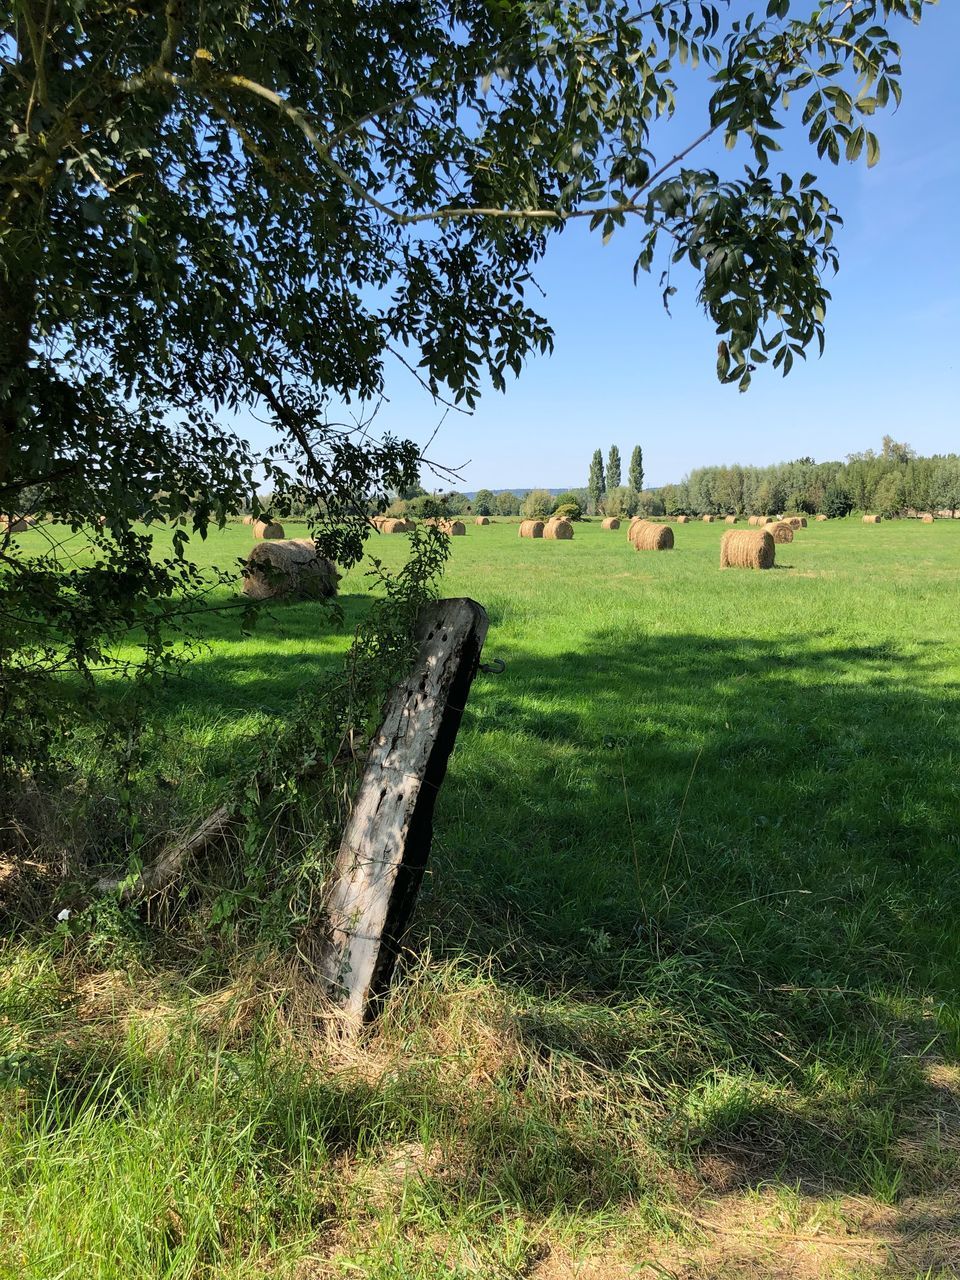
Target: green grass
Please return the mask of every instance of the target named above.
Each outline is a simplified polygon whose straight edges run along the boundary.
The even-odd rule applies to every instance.
[[[946,1275],[955,1258],[960,1117],[960,645],[960,525],[838,522],[801,531],[769,574],[717,570],[721,526],[678,526],[673,553],[633,553],[621,532],[579,524],[573,543],[519,541],[514,524],[497,523],[455,540],[443,592],[474,596],[491,615],[486,655],[505,659],[502,676],[478,675],[437,809],[434,853],[410,950],[379,1034],[347,1062],[321,1046],[288,973],[222,974],[209,954],[174,972],[137,947],[109,1002],[83,994],[102,978],[59,936],[8,943],[1,986],[0,1057],[12,1079],[0,1130],[0,1277],[54,1277],[337,1275],[514,1277],[599,1249],[628,1262],[695,1254],[704,1241],[688,1215],[698,1198],[773,1187],[798,1225],[870,1203],[895,1234],[921,1196],[930,1207],[927,1253],[893,1252],[899,1271],[840,1252],[836,1275]],[[337,660],[368,595],[359,569],[341,583],[347,628],[337,633],[314,604],[280,606],[245,638],[234,615],[207,620],[208,648],[149,702],[146,753],[171,815],[184,821],[215,799],[297,691]],[[200,547],[210,563],[227,564],[249,546],[249,531],[234,526]],[[406,539],[383,536],[374,545],[386,563],[400,562]]]

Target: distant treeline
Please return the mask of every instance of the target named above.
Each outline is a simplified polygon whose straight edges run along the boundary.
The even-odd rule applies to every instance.
[[[717,466],[694,469],[682,482],[646,491],[641,495],[641,514],[772,514],[789,511],[840,517],[855,511],[872,512],[891,517],[916,512],[960,510],[960,456],[953,454],[919,458],[909,446],[885,437],[879,455],[870,450],[849,456],[845,462],[815,462],[810,457],[766,467]]]
[[[590,485],[561,492],[543,489],[497,491],[482,488],[472,496],[454,491],[430,494],[419,486],[396,496],[388,511],[401,517],[431,514],[440,500],[451,515],[545,516],[561,508],[575,519],[580,515],[646,516],[775,514],[793,512],[841,517],[854,512],[870,512],[890,517],[918,512],[960,513],[960,454],[919,457],[910,446],[885,435],[880,450],[849,455],[845,461],[816,462],[810,457],[763,467],[737,465],[700,467],[678,483],[639,490],[628,484],[604,488],[599,499]]]

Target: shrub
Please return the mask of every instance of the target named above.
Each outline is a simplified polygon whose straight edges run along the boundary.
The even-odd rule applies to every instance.
[[[554,498],[549,492],[543,489],[532,489],[524,498],[520,507],[520,514],[526,518],[540,518],[548,516],[552,512],[554,504]]]
[[[578,521],[582,519],[583,513],[579,503],[575,502],[568,502],[555,506],[553,513],[554,515],[572,521]]]

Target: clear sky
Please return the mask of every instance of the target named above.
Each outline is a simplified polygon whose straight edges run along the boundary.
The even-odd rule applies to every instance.
[[[460,489],[584,485],[591,451],[618,443],[626,465],[634,443],[643,446],[647,485],[674,482],[694,466],[737,462],[763,464],[808,455],[822,461],[878,445],[885,432],[909,441],[921,453],[960,451],[958,423],[960,312],[960,2],[941,0],[918,27],[897,21],[893,30],[903,47],[903,105],[872,118],[882,149],[878,166],[821,163],[796,129],[780,135],[785,152],[771,157],[771,170],[812,171],[845,218],[838,240],[842,269],[828,284],[834,299],[827,316],[827,348],[822,359],[814,352],[785,379],[763,366],[746,395],[716,382],[716,334],[695,303],[692,273],[671,302],[672,318],[663,311],[657,273],[631,280],[639,232],[619,231],[606,246],[579,224],[555,238],[536,276],[546,295],[541,308],[556,330],[555,355],[532,360],[504,395],[489,391],[471,418],[449,413],[429,453],[447,465],[464,464]],[[443,414],[399,366],[390,374],[377,428],[425,443]],[[734,158],[718,144],[696,153],[696,160],[731,176]],[[689,141],[703,127],[696,113],[674,122]]]

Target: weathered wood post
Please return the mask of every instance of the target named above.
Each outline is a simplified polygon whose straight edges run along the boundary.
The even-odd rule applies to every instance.
[[[375,1011],[387,991],[402,939],[411,917],[430,850],[435,799],[442,782],[487,631],[488,619],[482,607],[468,598],[442,600],[424,609],[418,629],[418,654],[411,673],[390,695],[382,724],[371,745],[357,797],[342,840],[332,875],[326,906],[326,933],[319,966],[335,1002],[344,1013],[344,1030],[354,1031]]]

